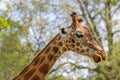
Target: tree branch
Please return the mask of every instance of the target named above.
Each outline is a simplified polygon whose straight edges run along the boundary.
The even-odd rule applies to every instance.
[[[115,33],[120,33],[120,30],[117,30],[113,32],[112,35],[117,34]]]
[[[84,16],[85,20],[87,20],[88,24],[90,25],[90,24],[87,17],[83,6],[82,7],[82,3],[81,0],[76,0],[80,3],[80,7],[83,13],[82,15]]]
[[[48,73],[51,74],[56,71],[60,69],[60,68],[66,64],[71,64],[69,65],[73,66],[75,67],[70,71],[73,71],[75,69],[87,69],[93,71],[93,69],[89,67],[84,67],[71,62],[67,62],[60,64],[57,68],[53,69]]]
[[[105,10],[105,8],[102,9],[95,14],[92,18],[95,19],[95,17],[101,13],[101,12]]]
[[[118,4],[117,8],[113,9],[111,12],[116,13],[118,10],[119,12],[120,4]],[[114,15],[116,14],[112,14],[112,18]]]

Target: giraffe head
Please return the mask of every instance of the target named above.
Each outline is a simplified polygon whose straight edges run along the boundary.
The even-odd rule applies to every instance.
[[[82,24],[82,19],[80,19],[76,13],[74,13],[70,16],[72,17],[72,21],[73,21],[71,25],[72,26],[65,27],[67,28],[62,28],[60,32],[61,35],[65,45],[66,45],[67,49],[70,50],[71,50],[80,54],[86,55],[91,57],[93,58],[95,62],[99,62],[106,59],[106,55],[104,50],[100,47],[94,39],[91,32],[88,27],[83,27]]]

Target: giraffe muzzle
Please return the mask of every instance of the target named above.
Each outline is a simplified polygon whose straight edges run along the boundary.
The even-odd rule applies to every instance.
[[[103,51],[98,51],[98,52],[94,54],[93,58],[96,63],[100,62],[101,61],[105,61],[106,59],[106,53]]]

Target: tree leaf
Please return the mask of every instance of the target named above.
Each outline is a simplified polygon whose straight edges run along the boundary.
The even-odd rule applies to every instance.
[[[8,22],[6,21],[8,20],[3,19],[5,18],[0,17],[0,31],[3,29],[8,29],[10,26]]]
[[[117,0],[111,0],[111,4],[114,6],[117,4]]]

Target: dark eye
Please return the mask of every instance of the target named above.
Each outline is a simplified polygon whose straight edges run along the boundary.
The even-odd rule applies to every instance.
[[[76,35],[78,38],[82,38],[83,36],[81,32],[77,32]]]
[[[67,33],[63,27],[61,30],[62,35],[63,34],[67,34]]]

